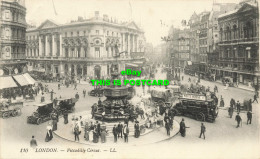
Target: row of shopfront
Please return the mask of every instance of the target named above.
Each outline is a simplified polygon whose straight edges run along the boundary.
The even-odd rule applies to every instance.
[[[0,90],[12,88],[21,87],[35,84],[36,81],[27,73],[23,73],[21,74],[17,74],[10,76],[1,76],[0,79]]]

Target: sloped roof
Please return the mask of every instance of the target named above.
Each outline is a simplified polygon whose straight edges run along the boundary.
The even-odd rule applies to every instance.
[[[57,23],[52,20],[48,19],[44,21],[37,29],[50,28],[59,26]]]

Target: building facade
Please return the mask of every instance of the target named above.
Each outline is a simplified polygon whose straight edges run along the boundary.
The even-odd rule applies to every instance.
[[[259,21],[258,4],[254,2],[240,2],[240,7],[230,12],[223,14],[219,16],[218,21],[220,29],[219,53],[218,67],[216,67],[216,75],[220,77],[228,76],[233,78],[234,82],[245,84],[249,86],[255,86],[259,85],[259,29]]]
[[[1,40],[0,43],[0,76],[6,76],[14,74],[22,73],[27,71],[26,63],[25,59],[26,39],[25,41],[26,27],[26,22],[25,18],[26,14],[26,9],[24,6],[24,1],[8,0],[2,0],[0,3],[1,10],[0,17],[1,21],[0,26],[0,36]]]
[[[26,51],[26,57],[32,70],[43,70],[47,73],[55,77],[70,76],[87,76],[97,78],[105,77],[111,73],[112,65],[116,65],[119,70],[124,70],[128,63],[140,62],[144,61],[145,40],[144,33],[134,22],[124,23],[118,23],[116,19],[109,19],[107,15],[100,16],[97,10],[94,17],[90,19],[86,19],[80,18],[76,21],[66,24],[60,25],[48,19],[39,26],[40,27],[28,29],[26,35],[27,46]]]

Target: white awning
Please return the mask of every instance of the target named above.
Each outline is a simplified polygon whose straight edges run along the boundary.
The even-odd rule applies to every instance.
[[[131,67],[138,67],[138,65],[130,63],[126,63],[125,66],[128,67],[126,66]]]
[[[188,65],[192,65],[192,61],[187,61]]]
[[[19,87],[17,85],[11,76],[7,76],[9,77],[0,77],[0,89],[2,89],[6,88]]]
[[[246,47],[246,50],[250,50],[252,48],[250,47]]]
[[[25,78],[23,75],[17,75],[13,76],[16,81],[22,86],[29,85],[30,84]]]
[[[35,84],[37,82],[27,73],[23,74],[23,75],[30,85],[31,84]]]

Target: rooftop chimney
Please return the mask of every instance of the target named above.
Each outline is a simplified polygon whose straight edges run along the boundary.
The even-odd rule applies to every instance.
[[[99,17],[99,11],[95,11],[95,18],[98,19]]]

